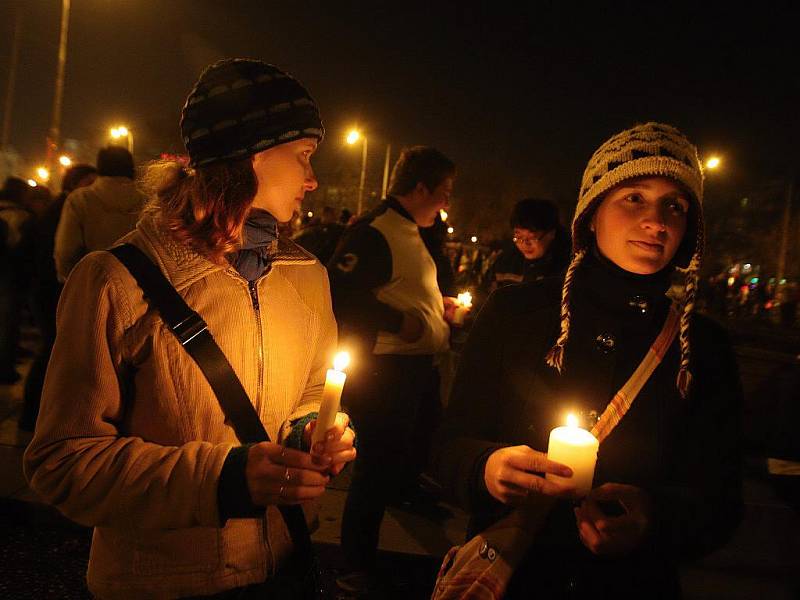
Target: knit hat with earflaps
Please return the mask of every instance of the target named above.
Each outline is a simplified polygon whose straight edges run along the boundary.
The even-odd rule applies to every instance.
[[[639,177],[656,176],[668,177],[680,183],[690,194],[690,206],[686,232],[672,264],[685,276],[685,284],[679,337],[681,354],[677,385],[682,397],[686,397],[691,381],[689,366],[690,351],[688,333],[690,315],[694,307],[700,265],[704,244],[704,230],[702,206],[703,188],[703,173],[697,150],[682,133],[672,126],[651,122],[633,127],[615,135],[599,147],[589,161],[583,175],[576,209],[572,224],[573,258],[567,270],[562,292],[560,334],[554,346],[547,354],[547,363],[561,372],[564,358],[564,348],[569,335],[570,319],[570,290],[575,271],[591,246],[593,238],[588,226],[592,215],[607,192],[624,181]]]

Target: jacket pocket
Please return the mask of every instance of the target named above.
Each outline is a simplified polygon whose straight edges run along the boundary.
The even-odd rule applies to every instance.
[[[219,569],[221,561],[220,542],[220,530],[216,528],[189,528],[174,530],[150,530],[137,532],[137,541],[133,558],[133,571],[139,575],[164,575],[174,573],[212,572]]]

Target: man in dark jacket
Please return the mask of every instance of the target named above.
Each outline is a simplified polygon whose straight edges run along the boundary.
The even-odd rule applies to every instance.
[[[379,529],[387,503],[409,490],[426,464],[430,438],[440,416],[439,379],[433,356],[448,349],[449,332],[435,264],[420,235],[419,227],[431,227],[440,210],[448,207],[456,166],[435,148],[420,146],[404,149],[393,170],[388,199],[347,230],[329,266],[334,311],[340,330],[340,343],[355,355],[342,400],[359,432],[359,448],[342,522],[342,546],[351,572],[339,579],[340,588],[353,592],[363,592],[373,586]]]
[[[28,290],[33,269],[32,255],[35,244],[35,216],[24,205],[24,200],[30,188],[25,181],[16,177],[8,177],[0,191],[0,241],[2,245],[0,249],[0,384],[12,384],[19,380],[20,376],[15,369],[20,322],[20,313]]]

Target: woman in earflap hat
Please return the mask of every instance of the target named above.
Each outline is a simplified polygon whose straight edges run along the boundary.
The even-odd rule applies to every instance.
[[[668,125],[647,122],[613,136],[594,153],[584,172],[572,225],[573,257],[565,276],[498,290],[479,314],[462,355],[435,458],[441,483],[471,512],[469,536],[481,532],[535,495],[556,498],[540,530],[533,536],[506,589],[507,598],[681,597],[677,564],[710,552],[728,539],[741,517],[740,386],[732,346],[722,328],[693,311],[703,244],[703,174],[696,149],[681,132]],[[600,441],[592,492],[578,500],[570,489],[544,477],[547,473],[571,477],[571,469],[547,459],[549,431],[563,424],[568,412],[578,413]],[[637,378],[641,390],[631,392],[630,381],[657,338],[667,341],[651,374]]]
[[[195,337],[208,335],[199,327],[187,332],[164,316],[155,297],[144,293],[115,249],[88,254],[73,270],[61,295],[55,344],[49,366],[35,435],[25,454],[25,473],[34,491],[68,517],[94,529],[87,579],[90,591],[98,598],[303,597],[311,580],[293,542],[295,527],[279,513],[299,514],[287,505],[307,504],[321,496],[330,477],[356,456],[346,414],[340,413],[323,441],[309,447],[326,373],[332,362],[337,337],[326,272],[314,257],[277,233],[277,223],[290,220],[306,193],[318,187],[310,160],[324,134],[317,106],[301,83],[275,66],[257,60],[228,59],[206,68],[185,101],[180,128],[188,154],[188,167],[176,162],[154,164],[147,175],[154,194],[135,231],[120,241],[141,250],[186,304],[202,318],[224,358],[202,368],[187,351]],[[209,382],[227,371],[242,384],[244,406],[257,435],[245,435]],[[262,438],[264,429],[272,442],[243,443],[241,437]]]

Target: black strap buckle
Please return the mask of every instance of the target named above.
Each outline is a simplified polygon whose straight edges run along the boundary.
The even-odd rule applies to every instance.
[[[173,327],[172,330],[182,345],[185,346],[200,334],[207,330],[207,324],[198,313],[192,312],[188,317]]]

